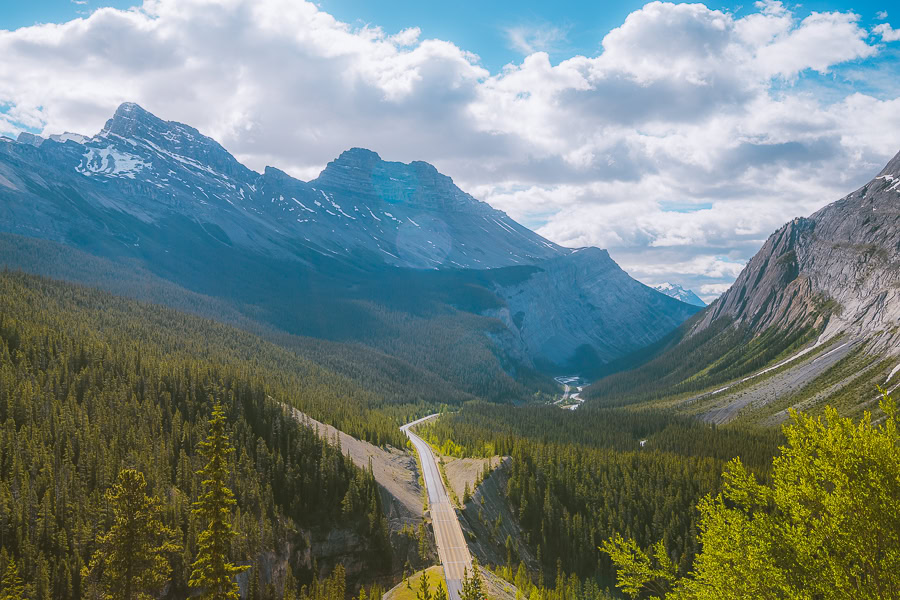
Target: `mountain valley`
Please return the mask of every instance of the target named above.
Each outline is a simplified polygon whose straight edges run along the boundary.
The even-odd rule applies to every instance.
[[[695,508],[728,488],[735,456],[756,482],[773,478],[773,458],[784,452],[792,409],[819,416],[829,407],[859,420],[868,410],[879,423],[893,418],[877,390],[900,388],[900,154],[872,182],[807,218],[796,218],[771,235],[728,291],[709,305],[677,284],[644,285],[620,268],[605,249],[558,246],[471,196],[426,162],[390,163],[368,149],[347,149],[309,183],[270,166],[257,174],[191,126],[159,119],[134,103],[123,103],[96,137],[68,134],[0,140],[0,401],[0,541],[0,571],[21,564],[30,598],[90,598],[104,577],[87,567],[118,517],[106,507],[122,472],[141,472],[180,550],[165,560],[172,572],[153,598],[184,598],[194,592],[190,567],[201,553],[197,504],[205,485],[202,459],[221,412],[232,448],[228,480],[234,494],[232,560],[240,568],[233,578],[240,598],[316,600],[412,598],[428,572],[453,598],[616,599],[623,569],[608,547],[618,535],[642,548],[661,547],[675,573],[688,577],[704,550],[705,521]],[[489,591],[466,597],[471,572]]]

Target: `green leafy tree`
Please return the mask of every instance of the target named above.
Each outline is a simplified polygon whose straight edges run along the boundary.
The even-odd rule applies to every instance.
[[[17,565],[14,560],[10,560],[0,581],[0,600],[24,600],[24,585],[19,573]]]
[[[416,593],[417,600],[432,600],[432,595],[430,589],[430,587],[427,570],[423,570],[419,583],[419,589]]]
[[[233,576],[246,570],[248,566],[238,566],[229,561],[229,552],[232,538],[236,535],[231,526],[231,507],[236,503],[233,493],[226,484],[228,472],[228,457],[234,450],[225,429],[225,416],[221,405],[215,404],[209,424],[208,438],[198,444],[198,451],[208,462],[198,473],[202,478],[203,492],[194,504],[193,513],[207,525],[198,538],[198,551],[189,583],[191,587],[204,589],[203,597],[212,600],[238,600],[239,588]]]
[[[868,412],[857,425],[829,406],[821,418],[792,412],[792,424],[785,428],[787,444],[775,460],[771,486],[763,485],[735,458],[725,472],[723,493],[700,501],[700,540],[704,546],[688,576],[676,580],[665,564],[653,569],[650,558],[632,543],[616,537],[603,545],[619,568],[619,586],[634,597],[658,580],[668,580],[673,586],[665,598],[698,600],[752,598],[785,598],[803,600],[900,599],[900,442],[896,404],[885,394],[880,406],[885,415],[882,424],[874,425]]]
[[[677,568],[667,554],[663,541],[656,542],[650,554],[643,552],[633,539],[626,540],[618,533],[614,537],[604,542],[601,549],[608,554],[617,567],[618,587],[632,598],[638,598],[643,591],[647,590],[656,597],[663,597],[677,577]]]
[[[83,569],[83,576],[97,581],[105,599],[142,600],[154,598],[166,583],[171,572],[170,557],[181,551],[181,547],[174,542],[175,532],[162,522],[162,507],[158,498],[146,496],[146,482],[143,473],[132,469],[124,469],[119,474],[117,483],[107,490],[105,496],[113,510],[114,522],[109,531],[98,538],[97,547],[88,566]]]

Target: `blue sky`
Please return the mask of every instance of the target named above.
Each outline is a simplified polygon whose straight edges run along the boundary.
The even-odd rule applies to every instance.
[[[900,148],[900,14],[887,2],[746,2],[741,5],[620,2],[455,1],[449,2],[341,0],[152,0],[136,11],[125,11],[133,2],[0,0],[0,95],[0,135],[98,131],[120,102],[135,101],[162,117],[191,124],[216,139],[252,169],[276,166],[307,180],[344,149],[357,146],[372,148],[388,160],[428,160],[468,191],[561,245],[604,247],[632,275],[649,284],[671,281],[694,289],[707,301],[725,289],[772,231],[795,216],[807,215],[869,181]],[[120,9],[94,12],[100,5]]]

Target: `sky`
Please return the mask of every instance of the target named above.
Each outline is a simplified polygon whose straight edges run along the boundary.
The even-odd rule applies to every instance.
[[[900,148],[900,10],[889,1],[714,4],[603,2],[348,0],[154,0],[118,2],[95,0],[0,1],[0,134],[97,133],[121,101],[134,101],[164,119],[186,122],[218,140],[241,161],[259,171],[270,164],[308,181],[347,147],[369,147],[387,160],[430,162],[464,189],[561,245],[603,247],[631,275],[650,285],[668,281],[693,289],[708,302],[724,291],[770,234],[795,216],[806,216],[868,182]]]

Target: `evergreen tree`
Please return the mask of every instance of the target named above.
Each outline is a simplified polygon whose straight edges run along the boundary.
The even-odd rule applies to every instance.
[[[231,540],[234,536],[231,524],[231,506],[236,503],[233,493],[226,485],[228,470],[228,455],[234,451],[225,428],[225,416],[221,405],[215,404],[209,424],[208,438],[198,444],[198,451],[208,462],[197,474],[204,478],[202,484],[204,491],[194,505],[193,514],[206,524],[206,528],[198,537],[198,552],[190,579],[190,586],[204,589],[203,597],[212,600],[239,600],[239,588],[233,576],[249,568],[231,563],[229,559]]]
[[[428,545],[427,534],[424,522],[419,524],[418,531],[418,554],[420,559],[424,560],[428,553]]]
[[[119,474],[117,483],[105,492],[106,498],[113,510],[114,520],[111,530],[97,539],[97,548],[89,564],[82,572],[85,577],[99,580],[104,597],[110,600],[142,600],[154,598],[167,581],[171,572],[170,557],[182,550],[174,541],[175,532],[163,523],[161,503],[157,497],[147,497],[145,477],[141,472],[131,469],[124,469]]]
[[[0,600],[24,600],[24,585],[19,573],[18,567],[14,560],[10,560],[0,582]]]
[[[473,567],[471,577],[468,570],[464,570],[464,576],[461,596],[462,600],[484,600],[486,596],[484,590],[484,586],[481,577],[478,564],[477,559],[473,559]]]
[[[432,596],[429,583],[427,569],[422,572],[419,584],[419,589],[416,593],[417,600],[432,600]]]
[[[437,589],[434,595],[433,600],[448,600],[447,592],[445,587],[443,581],[440,581]]]

